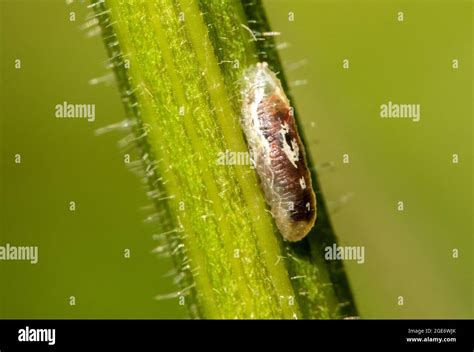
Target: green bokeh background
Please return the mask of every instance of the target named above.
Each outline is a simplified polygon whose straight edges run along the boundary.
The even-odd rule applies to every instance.
[[[306,81],[306,85],[296,85],[292,91],[309,147],[317,165],[333,164],[319,171],[323,190],[333,212],[331,217],[342,245],[365,246],[365,264],[346,262],[347,271],[362,318],[473,318],[473,294],[472,83],[472,2],[389,1],[265,1],[273,30],[282,33],[276,40],[287,45],[281,52],[289,81]],[[0,245],[39,245],[39,264],[0,260],[0,318],[181,318],[187,315],[176,299],[155,301],[154,296],[174,292],[170,260],[152,255],[154,226],[143,221],[151,212],[141,180],[126,168],[117,141],[125,135],[118,132],[95,137],[95,129],[126,119],[115,84],[90,86],[89,79],[107,74],[105,50],[100,37],[86,38],[86,31],[79,28],[88,15],[87,2],[41,1],[0,0],[0,109],[0,178]],[[379,106],[389,101],[421,104],[421,122],[380,119]],[[54,105],[64,102],[96,104],[96,122],[54,118]],[[397,201],[405,201],[405,212],[397,212]],[[351,69],[343,70],[342,59],[349,59]],[[76,201],[77,211],[69,212],[69,201]],[[21,70],[14,69],[15,58],[23,61]],[[459,154],[460,164],[451,163],[453,153]],[[460,258],[452,259],[452,249],[459,248]],[[341,163],[345,152],[350,155],[350,164]],[[397,12],[404,11],[404,22],[397,22]],[[14,155],[20,153],[23,163],[14,164]],[[452,59],[459,59],[459,69],[451,68]],[[123,258],[125,248],[131,249],[131,259]],[[69,306],[69,296],[76,296],[76,306]],[[76,22],[69,21],[69,12],[76,12]],[[404,306],[397,305],[397,296],[404,296]],[[294,12],[294,22],[288,21],[288,12]]]

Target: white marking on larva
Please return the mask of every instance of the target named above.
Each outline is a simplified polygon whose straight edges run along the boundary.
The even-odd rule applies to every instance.
[[[306,183],[304,177],[301,177],[299,180],[301,188],[304,189],[306,189]]]
[[[283,124],[281,129],[280,131],[280,135],[283,142],[283,147],[282,149],[285,154],[294,167],[296,168],[298,167],[296,163],[299,159],[299,148],[296,139],[293,138],[291,141],[291,146],[289,145],[287,141],[286,136],[289,132],[289,127],[287,124]]]

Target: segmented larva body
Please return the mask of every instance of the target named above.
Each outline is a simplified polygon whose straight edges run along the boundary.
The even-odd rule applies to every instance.
[[[293,115],[293,111],[285,94],[278,78],[268,67],[266,63],[258,63],[245,71],[242,90],[242,109],[241,124],[248,143],[249,151],[259,177],[266,201],[271,208],[271,212],[282,235],[287,241],[298,241],[305,237],[314,225],[316,218],[316,197],[312,188],[311,175],[307,166],[304,147],[298,134]]]

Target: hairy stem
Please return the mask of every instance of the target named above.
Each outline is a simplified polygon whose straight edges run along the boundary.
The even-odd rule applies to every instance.
[[[175,296],[178,302],[186,301],[192,317],[214,318],[335,318],[347,313],[340,310],[342,301],[353,307],[345,278],[337,269],[341,294],[332,285],[335,270],[328,269],[321,255],[322,242],[307,241],[294,245],[283,243],[268,211],[255,172],[247,165],[221,165],[217,160],[225,151],[246,152],[247,148],[239,123],[240,103],[240,82],[243,69],[261,60],[269,61],[275,71],[282,71],[273,43],[253,40],[268,25],[259,2],[171,0],[107,0],[93,1],[92,5],[102,28],[104,40],[119,83],[121,94],[130,120],[134,121],[133,140],[138,146],[151,190],[151,197],[158,210],[157,226],[160,230],[164,248],[172,255],[176,264],[179,290]],[[331,243],[334,236],[323,204],[320,198],[318,214],[322,219],[311,237],[318,237],[321,231]]]

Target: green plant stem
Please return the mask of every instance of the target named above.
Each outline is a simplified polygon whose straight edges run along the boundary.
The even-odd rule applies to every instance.
[[[239,124],[240,102],[240,81],[243,69],[261,59],[258,54],[261,49],[248,30],[249,11],[253,8],[259,16],[260,25],[267,25],[259,3],[242,4],[236,1],[149,0],[109,0],[92,2],[101,26],[106,46],[117,76],[123,100],[129,117],[138,122],[133,132],[140,151],[155,204],[160,217],[156,225],[163,234],[163,242],[173,257],[178,270],[177,279],[180,288],[175,297],[186,300],[192,317],[213,318],[320,318],[340,317],[340,300],[331,284],[331,274],[323,260],[315,260],[317,252],[307,241],[296,245],[284,244],[267,209],[255,172],[247,166],[221,165],[217,163],[219,153],[227,151],[246,152],[247,148]],[[332,230],[327,222],[326,231]]]

